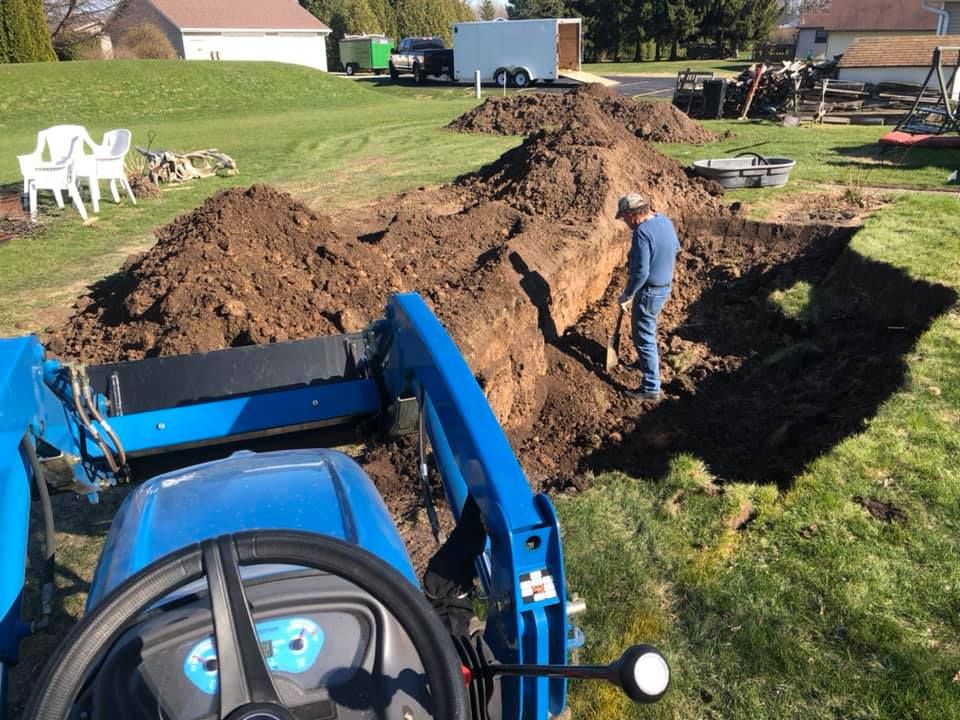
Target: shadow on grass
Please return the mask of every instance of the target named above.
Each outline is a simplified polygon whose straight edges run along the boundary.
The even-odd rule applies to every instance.
[[[613,446],[599,448],[582,460],[580,469],[599,473],[617,469],[633,476],[661,478],[668,473],[671,458],[684,451],[703,459],[717,476],[725,480],[754,483],[775,483],[785,490],[806,465],[849,436],[862,430],[884,401],[903,384],[907,369],[906,356],[934,319],[958,301],[954,289],[912,279],[903,270],[865,258],[847,247],[850,229],[834,229],[828,232],[812,232],[808,242],[796,244],[796,254],[777,260],[761,254],[748,259],[747,266],[726,276],[727,268],[707,265],[710,277],[696,299],[673,298],[667,302],[688,303],[678,326],[671,332],[673,345],[706,349],[709,357],[699,359],[691,371],[677,375],[664,388],[671,397],[638,417],[634,429]],[[769,299],[771,291],[788,289],[802,282],[812,286],[810,305],[802,317],[789,319]],[[746,246],[760,247],[756,239],[740,239]],[[772,227],[772,242],[776,242],[777,225]]]
[[[877,143],[869,143],[852,146],[844,146],[832,148],[842,159],[830,159],[824,163],[835,167],[848,168],[870,169],[880,165],[889,169],[912,170],[925,167],[940,167],[946,172],[960,168],[960,149],[929,148],[908,146],[884,145]]]

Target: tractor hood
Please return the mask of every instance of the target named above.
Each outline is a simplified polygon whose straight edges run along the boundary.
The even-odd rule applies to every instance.
[[[88,609],[96,605],[111,590],[145,566],[179,548],[228,533],[255,530],[301,530],[334,537],[357,545],[387,561],[416,585],[417,578],[390,515],[371,480],[353,460],[339,452],[328,450],[298,450],[263,453],[240,451],[225,459],[190,467],[152,478],[133,491],[124,501],[113,522],[101,555],[88,598]]]

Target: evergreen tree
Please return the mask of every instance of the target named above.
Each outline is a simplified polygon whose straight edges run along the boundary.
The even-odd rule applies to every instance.
[[[442,0],[397,0],[396,7],[399,37],[422,36],[441,36],[449,43],[451,39],[452,6],[448,5]]]
[[[476,13],[471,4],[465,0],[445,0],[445,12],[450,19],[450,25],[461,22],[468,22],[476,20]]]
[[[328,67],[332,69],[340,68],[339,42],[346,34],[372,34],[384,32],[379,19],[370,6],[367,0],[301,0],[301,4],[312,14],[330,27],[331,32],[327,42],[327,57]]]
[[[560,17],[565,17],[569,15],[565,0],[514,0],[512,6],[508,6],[509,18],[522,19]]]
[[[5,10],[6,0],[0,0],[0,63],[5,63],[9,62],[9,53],[5,24]]]
[[[2,0],[2,23],[5,36],[6,56],[10,62],[39,62],[56,60],[47,29],[42,0]]]
[[[370,8],[378,20],[380,28],[383,33],[397,42],[399,41],[397,25],[397,19],[395,10],[388,0],[368,0]]]
[[[488,21],[493,20],[496,16],[496,8],[492,0],[482,0],[482,1],[479,7],[479,19]]]

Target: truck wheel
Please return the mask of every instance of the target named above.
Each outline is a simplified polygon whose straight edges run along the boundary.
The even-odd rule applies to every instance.
[[[426,80],[426,75],[422,71],[419,64],[415,62],[413,65],[412,70],[414,77],[414,81],[417,83],[422,83]]]
[[[395,81],[399,79],[399,73],[393,65],[391,61],[388,67],[389,75],[391,80]]]
[[[348,63],[346,66],[345,71],[348,76],[353,76],[356,72],[357,66],[353,63]]]
[[[531,82],[530,74],[526,70],[521,68],[512,76],[512,84],[518,88],[525,88],[529,86]]]

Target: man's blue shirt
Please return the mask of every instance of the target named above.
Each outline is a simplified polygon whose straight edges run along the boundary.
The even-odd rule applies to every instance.
[[[633,297],[644,285],[668,285],[672,282],[675,258],[681,247],[672,223],[665,215],[658,213],[653,217],[639,225],[634,231],[628,257],[628,276],[626,285],[619,302],[624,302]]]

